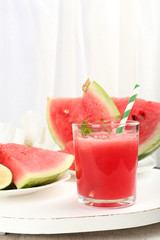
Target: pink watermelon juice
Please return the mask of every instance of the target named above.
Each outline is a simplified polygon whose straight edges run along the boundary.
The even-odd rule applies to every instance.
[[[124,204],[128,205],[132,204],[135,199],[136,191],[136,175],[138,155],[138,135],[136,129],[134,125],[135,130],[133,132],[129,127],[129,131],[125,130],[123,133],[119,134],[104,132],[104,130],[92,132],[86,136],[81,136],[78,130],[74,132],[75,157],[76,163],[76,167],[77,189],[80,200],[80,202],[84,203],[88,203],[88,205],[118,207]],[[122,199],[122,202],[116,202]],[[98,203],[95,202],[98,200]],[[128,203],[128,199],[130,199]],[[108,204],[107,206],[106,201]]]

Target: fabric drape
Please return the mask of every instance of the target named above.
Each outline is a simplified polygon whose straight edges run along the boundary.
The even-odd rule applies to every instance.
[[[0,121],[11,121],[15,124],[18,124],[20,116],[27,110],[35,110],[40,112],[44,117],[46,110],[46,102],[47,96],[54,97],[74,97],[82,95],[81,86],[88,77],[96,81],[112,96],[127,96],[132,94],[133,88],[135,83],[141,84],[141,90],[139,96],[149,100],[160,101],[160,96],[159,92],[160,84],[159,78],[160,72],[159,63],[160,65],[160,1],[155,0],[68,0],[0,0],[0,7],[0,110]]]

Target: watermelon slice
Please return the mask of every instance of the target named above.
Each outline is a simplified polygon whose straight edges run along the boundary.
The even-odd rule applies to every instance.
[[[160,103],[156,102],[148,101],[146,101],[142,99],[136,99],[130,114],[129,119],[138,121],[140,123],[139,134],[139,160],[145,157],[150,154],[157,149],[160,145]],[[119,110],[122,115],[128,103],[129,99],[129,97],[125,97],[127,98],[112,98],[114,102]]]
[[[97,83],[93,81],[91,85],[89,79],[83,86],[84,94],[82,98],[48,98],[47,111],[47,121],[50,132],[55,141],[61,149],[65,149],[65,144],[71,140],[72,140],[72,122],[82,122],[87,119],[89,122],[96,122],[99,120],[118,119],[120,118],[120,114],[117,108],[112,100],[103,89]]]
[[[49,150],[45,150],[40,148],[30,147],[22,145],[11,143],[7,143],[9,144],[4,144],[0,146],[0,164],[2,164],[10,169],[13,175],[13,182],[17,188],[25,188],[47,184],[56,181],[59,176],[60,176],[70,167],[74,160],[74,156],[61,152],[57,152]]]

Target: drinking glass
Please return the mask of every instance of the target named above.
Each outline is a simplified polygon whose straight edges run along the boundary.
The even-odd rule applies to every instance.
[[[138,152],[139,130],[139,123],[135,121],[128,121],[123,125],[118,121],[103,121],[95,124],[84,121],[83,123],[79,124],[74,123],[72,126],[73,130],[73,135],[75,154],[76,177],[78,198],[79,202],[82,204],[91,206],[116,208],[130,206],[136,201],[136,184],[137,168]],[[122,133],[117,133],[117,128],[121,126],[123,127]]]

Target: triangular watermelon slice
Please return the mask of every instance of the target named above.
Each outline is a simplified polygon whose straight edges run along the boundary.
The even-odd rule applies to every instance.
[[[72,123],[74,122],[79,123],[77,122],[82,122],[87,119],[89,122],[96,122],[102,120],[117,119],[121,116],[117,108],[112,100],[104,90],[103,88],[99,86],[94,80],[90,86],[90,80],[86,80],[88,81],[83,85],[84,96],[80,98],[48,98],[47,111],[47,120],[49,129],[52,136],[61,149],[65,149],[65,144],[72,139]]]
[[[17,188],[25,188],[42,185],[54,182],[59,177],[70,167],[74,160],[74,156],[66,153],[47,150],[39,148],[31,147],[26,146],[12,143],[2,144],[0,147],[0,164],[2,164],[10,169],[13,175],[13,182]]]

